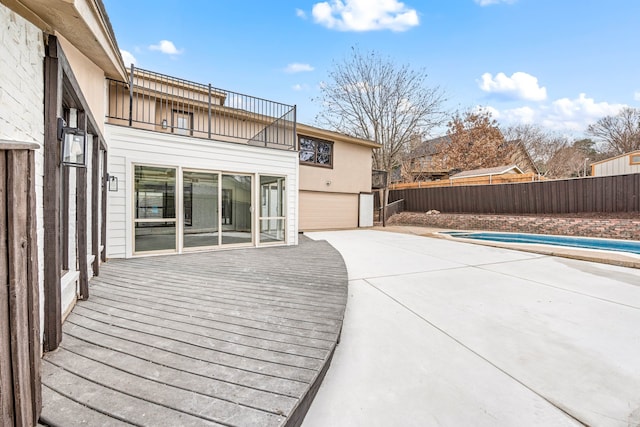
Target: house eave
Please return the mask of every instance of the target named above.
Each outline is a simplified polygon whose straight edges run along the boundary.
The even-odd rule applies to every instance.
[[[297,128],[296,130],[298,134],[303,134],[308,136],[337,141],[344,142],[367,147],[374,149],[376,148],[380,148],[382,145],[370,140],[355,137],[329,130],[319,128],[301,123],[297,123]]]
[[[52,34],[59,34],[69,41],[82,53],[104,71],[106,76],[119,79],[126,80],[126,70],[117,43],[114,33],[101,0],[2,0],[5,4],[45,32]]]

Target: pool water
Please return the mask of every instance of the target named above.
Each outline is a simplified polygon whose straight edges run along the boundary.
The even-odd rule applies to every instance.
[[[453,237],[488,241],[514,243],[542,244],[567,247],[626,252],[640,255],[640,241],[609,239],[579,237],[513,233],[485,232],[461,232],[453,231],[451,232],[441,232]]]

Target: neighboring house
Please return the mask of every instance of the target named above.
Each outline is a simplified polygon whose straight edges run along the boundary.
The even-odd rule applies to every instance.
[[[595,162],[591,164],[591,176],[606,176],[626,174],[636,173],[640,173],[640,150],[634,151],[606,159],[601,161]]]
[[[529,173],[538,174],[539,171],[524,144],[519,140],[513,140],[507,142],[512,148],[511,156],[510,157],[511,163],[517,165],[520,170],[524,173]]]
[[[439,154],[442,146],[450,142],[449,136],[443,136],[418,143],[416,147],[412,149],[393,179],[394,182],[409,181],[434,181],[448,178],[450,174],[451,170],[442,168],[440,162],[434,161],[434,157]]]
[[[109,102],[105,132],[110,145],[109,172],[119,183],[118,192],[109,192],[108,243],[108,257],[128,257],[153,254],[182,253],[223,248],[297,244],[298,230],[298,157],[295,133],[295,107],[228,91],[132,67],[126,81],[109,79],[108,84]]]
[[[485,168],[460,172],[449,177],[453,184],[465,182],[466,183],[475,180],[482,181],[486,180],[489,185],[502,180],[505,181],[509,178],[515,175],[523,175],[523,171],[515,165],[506,165],[490,168]]]
[[[96,0],[4,0],[0,5],[1,46],[0,65],[0,149],[0,254],[0,425],[34,425],[40,410],[39,360],[42,349],[48,352],[57,348],[62,336],[61,324],[77,298],[88,298],[88,278],[99,273],[100,263],[105,257],[105,190],[106,160],[109,146],[105,137],[105,78],[124,79],[125,72],[115,38],[102,3]],[[63,160],[85,163],[86,167],[74,167],[62,164]],[[66,140],[69,150],[63,153],[62,145]]]
[[[299,196],[300,200],[299,225],[300,231],[353,228],[369,224],[360,222],[361,215],[372,218],[373,213],[372,180],[372,150],[381,147],[377,143],[367,140],[353,137],[299,123],[296,128],[299,146],[300,170]]]
[[[430,140],[423,141],[412,150],[398,172],[393,179],[394,182],[407,181],[434,181],[447,179],[462,168],[457,167],[450,169],[442,168],[440,162],[434,160],[442,151],[451,140],[449,136],[444,136]],[[519,140],[505,142],[511,149],[511,153],[509,159],[511,163],[517,165],[520,170],[524,173],[539,173],[527,150]]]

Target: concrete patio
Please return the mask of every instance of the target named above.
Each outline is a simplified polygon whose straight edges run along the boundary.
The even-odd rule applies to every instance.
[[[304,426],[553,426],[576,425],[605,426],[640,426],[640,270],[635,269],[406,234],[361,230],[306,234],[314,239],[326,239],[343,254],[349,274],[349,296],[342,337],[330,369],[304,421]]]
[[[51,426],[185,426],[189,425],[264,426],[299,425],[327,370],[340,333],[347,296],[347,279],[345,266],[339,254],[327,242],[315,242],[301,237],[299,246],[211,252],[110,261],[102,266],[100,275],[91,281],[89,300],[77,304],[63,326],[64,335],[61,348],[43,357],[43,407],[41,422]]]

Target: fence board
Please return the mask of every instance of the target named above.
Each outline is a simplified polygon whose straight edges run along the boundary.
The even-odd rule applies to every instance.
[[[389,202],[404,199],[406,211],[421,212],[433,209],[443,212],[458,213],[552,214],[591,212],[640,212],[640,174],[581,178],[564,180],[485,185],[402,189],[390,191]]]

